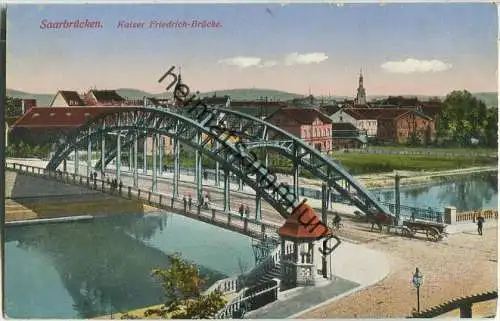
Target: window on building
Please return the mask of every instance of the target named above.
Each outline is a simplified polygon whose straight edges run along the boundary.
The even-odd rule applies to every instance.
[[[343,117],[341,115],[339,118],[340,122],[344,121],[343,120]]]

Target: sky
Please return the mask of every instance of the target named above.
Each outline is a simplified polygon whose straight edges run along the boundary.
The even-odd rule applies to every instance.
[[[166,85],[158,83],[158,79],[173,65],[182,70],[183,81],[193,90],[203,92],[215,90],[243,88],[267,88],[302,94],[354,96],[358,85],[358,75],[362,69],[367,95],[405,94],[444,95],[451,91],[464,89],[474,92],[497,91],[497,54],[498,13],[494,4],[483,3],[385,4],[346,4],[342,5],[318,4],[95,4],[91,5],[77,4],[9,4],[7,14],[7,88],[34,93],[54,93],[60,90],[75,90],[82,92],[92,88],[106,89],[133,88],[155,93],[163,92]],[[192,20],[217,22],[220,26],[209,28],[149,28],[152,20],[168,22],[172,20],[185,21],[191,26]],[[46,28],[48,23],[76,20],[100,21],[101,28],[67,29]],[[144,23],[143,28],[123,28],[124,22]]]

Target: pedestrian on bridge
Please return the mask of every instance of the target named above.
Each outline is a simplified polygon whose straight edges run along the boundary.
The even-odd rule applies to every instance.
[[[187,209],[187,199],[185,194],[183,197],[184,210],[186,213]]]
[[[243,204],[241,204],[239,208],[239,213],[241,217],[243,217],[245,210],[245,208]]]
[[[250,209],[248,205],[247,205],[245,209],[245,216],[248,218],[250,215]]]
[[[192,198],[190,193],[188,196],[188,207],[190,212],[191,212],[192,206]]]
[[[478,218],[477,216],[477,221],[478,233],[479,235],[483,235],[483,225],[485,220],[484,217],[483,218],[481,214],[479,214]]]

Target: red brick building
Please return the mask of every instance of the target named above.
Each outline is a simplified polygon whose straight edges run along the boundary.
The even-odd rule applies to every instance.
[[[329,117],[328,117],[316,109],[310,108],[282,108],[267,118],[267,121],[296,136],[303,140],[306,143],[321,151],[327,152],[332,150],[332,123]]]
[[[434,141],[436,132],[434,120],[430,117],[413,109],[407,109],[399,108],[397,109],[388,109],[381,113],[377,118],[377,139],[381,141],[401,144],[406,143],[414,139],[415,143],[429,143]]]

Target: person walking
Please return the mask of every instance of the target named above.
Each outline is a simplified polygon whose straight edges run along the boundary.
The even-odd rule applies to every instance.
[[[190,193],[188,196],[188,206],[190,212],[192,208],[192,198]]]
[[[479,214],[479,215],[476,220],[477,220],[477,224],[478,232],[479,235],[483,235],[483,225],[485,220],[484,217],[483,218],[481,214]]]
[[[243,217],[245,210],[245,208],[243,204],[241,204],[239,208],[239,213],[241,217]]]
[[[186,213],[187,209],[187,199],[185,194],[183,197],[184,212],[185,211]]]
[[[250,209],[248,205],[247,205],[245,209],[245,216],[248,218],[250,215]]]

